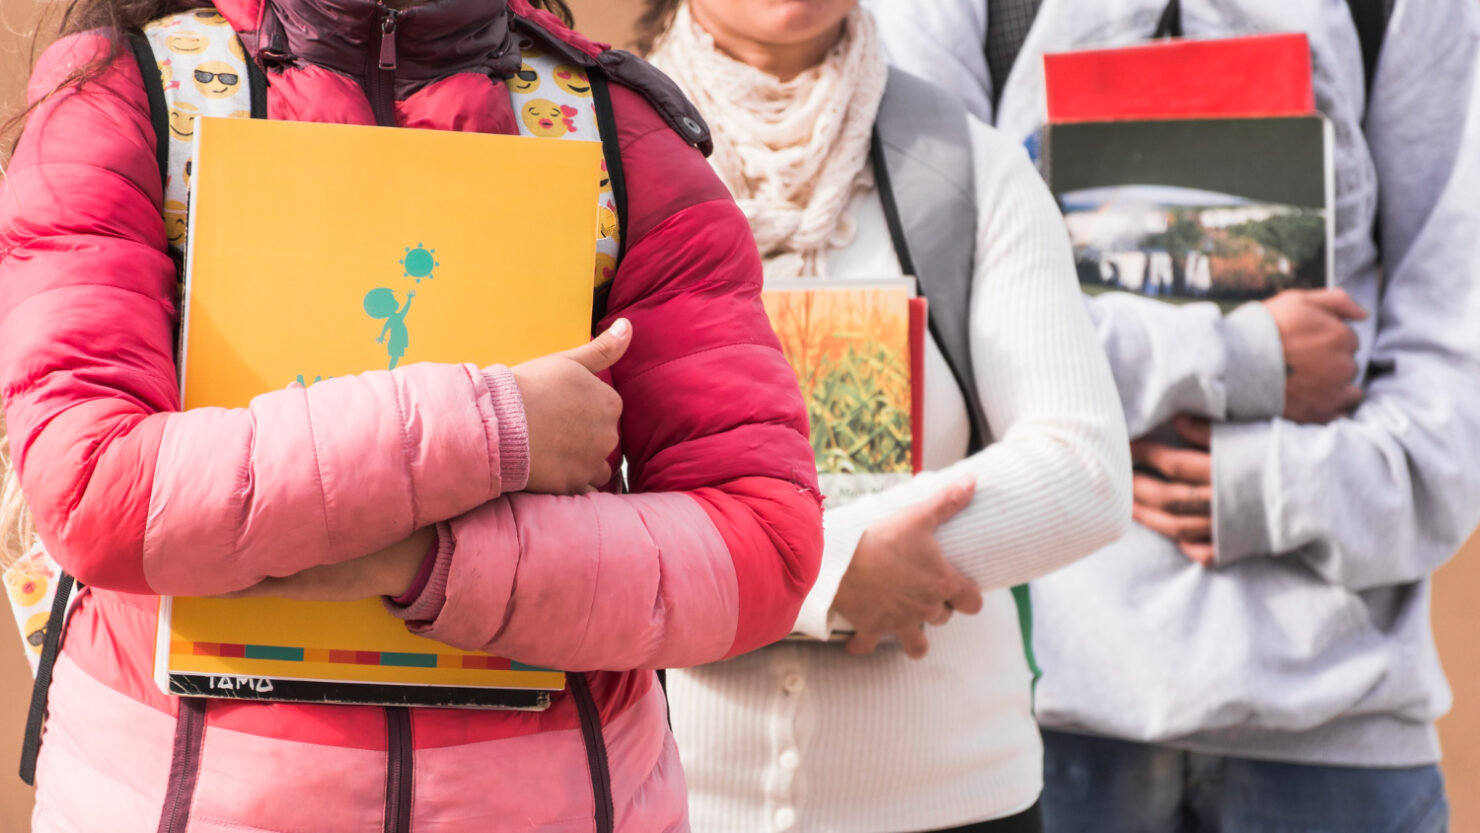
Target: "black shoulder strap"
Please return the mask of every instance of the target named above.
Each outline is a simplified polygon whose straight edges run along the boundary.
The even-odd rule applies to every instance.
[[[917,292],[929,302],[924,281],[920,279],[908,241],[888,167],[883,141],[876,124],[873,130],[870,151],[871,163],[874,173],[876,190],[879,195],[893,247],[904,275],[916,277]],[[985,432],[976,417],[980,407],[968,404],[968,412],[971,416],[968,448],[972,453],[986,446]],[[970,402],[975,387],[967,382],[969,370],[957,366],[948,351],[943,351],[947,364],[959,388]],[[927,318],[930,335],[937,343],[944,344],[936,323],[936,313],[932,312]]]
[[[601,68],[594,68],[589,74],[602,146],[616,210],[619,234],[617,261],[619,268],[627,250],[628,230],[627,192],[617,127],[608,82]],[[606,316],[610,293],[614,281],[609,281],[596,288],[593,296],[592,329],[594,334],[602,319]]]
[[[151,121],[156,139],[156,156],[162,184],[166,179],[169,155],[168,113],[162,78],[156,58],[147,37],[140,30],[130,30],[127,37],[141,76],[148,100]]]
[[[1183,37],[1183,32],[1180,0],[1169,0],[1160,17],[1156,28],[1152,38]]]
[[[1363,55],[1364,75],[1367,95],[1370,97],[1388,22],[1388,12],[1384,0],[1347,0],[1351,15],[1355,23]]]
[[[251,118],[256,119],[267,119],[267,92],[269,84],[262,68],[249,54],[245,60],[249,90]]]
[[[51,680],[64,628],[67,605],[75,582],[71,575],[62,572],[59,578],[47,624],[42,651],[35,680],[25,728],[19,774],[25,784],[34,786],[36,764],[38,758]]]
[[[903,274],[909,276],[917,276],[917,272],[905,232],[878,128],[875,126],[872,133],[870,152],[871,162],[875,178],[876,188],[879,195],[894,250]]]

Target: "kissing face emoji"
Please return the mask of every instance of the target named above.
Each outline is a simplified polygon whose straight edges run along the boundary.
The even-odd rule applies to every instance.
[[[178,247],[183,246],[186,240],[188,221],[188,208],[184,203],[174,200],[169,200],[164,203],[163,214],[168,240],[171,245]]]
[[[196,119],[199,114],[198,108],[187,102],[175,102],[169,112],[169,129],[172,136],[176,139],[182,141],[190,141],[193,137]]]
[[[521,114],[523,122],[533,135],[545,138],[561,137],[575,130],[570,118],[577,112],[572,108],[564,107],[546,99],[536,99],[527,103],[522,109]]]
[[[563,90],[573,95],[581,97],[589,97],[591,93],[591,87],[588,75],[586,70],[573,64],[563,63],[556,66],[553,72],[555,83]]]
[[[529,94],[539,88],[541,82],[538,73],[532,69],[528,63],[523,63],[519,71],[507,82],[511,92],[522,94]]]
[[[218,99],[230,97],[238,90],[241,80],[235,69],[229,65],[218,61],[207,61],[196,67],[193,73],[193,79],[196,87],[204,97],[211,99]]]
[[[43,600],[49,584],[45,576],[39,575],[35,571],[18,568],[6,573],[5,582],[8,588],[10,596],[17,606],[24,608],[34,606]]]
[[[194,55],[203,53],[209,45],[208,37],[195,32],[181,32],[166,38],[165,43],[168,50],[174,53],[184,55]]]

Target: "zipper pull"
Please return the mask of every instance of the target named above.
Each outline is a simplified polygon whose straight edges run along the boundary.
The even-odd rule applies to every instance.
[[[382,35],[379,58],[379,70],[393,70],[397,68],[396,32],[400,10],[388,9],[386,17],[383,18],[381,23]]]

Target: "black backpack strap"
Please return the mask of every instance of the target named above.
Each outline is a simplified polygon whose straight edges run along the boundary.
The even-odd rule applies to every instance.
[[[589,73],[601,142],[617,216],[619,234],[617,262],[619,267],[626,253],[628,238],[628,213],[627,192],[617,127],[609,87],[609,81],[598,67]],[[592,325],[593,335],[602,320],[606,317],[613,280],[605,283],[595,289],[593,298]]]
[[[877,126],[874,126],[871,138],[870,156],[875,178],[876,188],[879,195],[894,250],[904,276],[918,276],[905,233],[884,152],[883,145]]]
[[[127,38],[140,72],[148,101],[151,121],[156,139],[156,156],[162,184],[168,177],[169,146],[168,112],[165,98],[163,81],[155,55],[147,37],[140,31],[136,29],[128,32]]]
[[[1370,98],[1388,21],[1388,7],[1384,0],[1347,0],[1350,12],[1356,27],[1362,51],[1366,92]]]
[[[1182,18],[1180,0],[1169,0],[1160,17],[1156,28],[1152,38],[1183,37]]]
[[[245,60],[249,90],[251,119],[267,119],[267,97],[268,81],[262,68],[249,54]]]
[[[19,773],[22,780],[28,785],[34,786],[36,765],[39,753],[51,681],[64,629],[68,603],[75,581],[71,575],[63,572],[59,577],[51,610],[49,614],[43,646],[35,679],[23,739],[22,754]]]
[[[567,673],[570,693],[574,699],[587,756],[593,796],[595,833],[614,833],[615,820],[611,770],[598,706],[594,700],[586,674],[578,672]]]
[[[877,190],[894,250],[903,274],[915,278],[917,291],[930,304],[924,280],[920,279],[906,234],[884,151],[884,144],[876,125],[872,135],[870,155]],[[975,386],[968,383],[968,370],[957,366],[949,351],[942,351],[948,366],[959,388],[970,402]],[[969,450],[974,453],[985,446],[987,437],[974,415],[979,412],[968,404],[968,413],[974,416],[970,420]],[[939,344],[945,344],[936,324],[936,314],[933,310],[927,318],[930,336]]]

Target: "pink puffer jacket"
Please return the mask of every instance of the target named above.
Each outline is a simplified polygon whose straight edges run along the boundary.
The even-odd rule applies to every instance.
[[[745,220],[702,158],[643,96],[614,79],[612,97],[628,192],[626,252],[612,284],[607,319],[629,318],[636,340],[610,375],[625,404],[621,435],[634,493],[563,498],[511,493],[525,478],[509,447],[524,418],[507,396],[507,378],[468,367],[421,364],[263,395],[247,409],[180,412],[174,359],[176,279],[159,210],[162,197],[146,94],[134,62],[125,54],[93,81],[45,101],[34,113],[12,162],[0,216],[0,381],[17,465],[44,541],[62,564],[88,585],[66,630],[38,774],[36,832],[269,831],[663,831],[687,829],[683,780],[653,673],[644,669],[709,662],[774,641],[786,632],[819,565],[820,517],[803,404],[759,303],[761,266]],[[161,695],[149,678],[156,594],[213,594],[374,551],[429,524],[449,521],[453,537],[444,598],[424,632],[457,647],[484,649],[528,663],[585,672],[544,713],[414,710],[179,700]],[[374,124],[376,111],[351,70],[315,63],[313,39],[294,25],[333,13],[373,19],[373,0],[218,0],[217,6],[254,54],[275,47],[267,100],[270,118]],[[394,118],[401,126],[495,132],[514,124],[507,89],[470,66],[457,38],[436,39],[436,16],[417,26],[414,9],[402,20],[400,49],[424,75],[395,85]],[[107,53],[103,35],[79,35],[53,46],[32,79],[32,99],[43,97],[77,65]],[[602,50],[519,0],[508,5],[588,56]],[[291,54],[255,35],[269,9],[285,22]],[[442,13],[499,7],[488,0],[437,0]],[[335,32],[339,51],[355,38]]]

